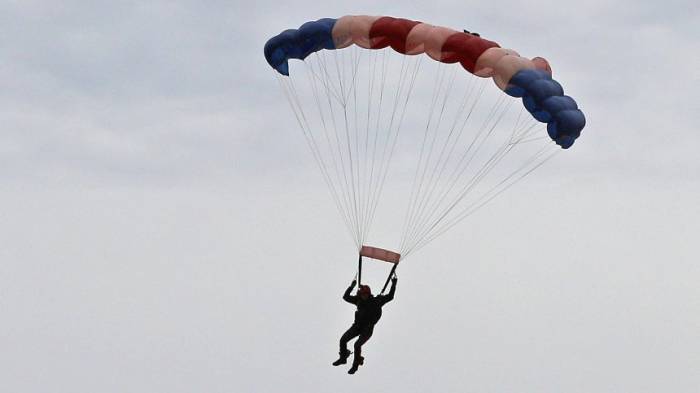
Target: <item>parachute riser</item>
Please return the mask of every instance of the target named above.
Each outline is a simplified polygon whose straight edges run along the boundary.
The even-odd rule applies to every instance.
[[[394,264],[394,265],[391,270],[380,293],[381,294],[383,294],[385,291],[393,275],[394,276],[395,276],[395,272],[398,265],[399,264]]]
[[[361,284],[362,266],[362,255],[359,255],[358,266],[358,270],[357,279],[358,289]]]

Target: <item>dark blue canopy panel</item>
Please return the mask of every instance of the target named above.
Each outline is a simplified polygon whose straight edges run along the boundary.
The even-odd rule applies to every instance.
[[[549,136],[560,146],[565,149],[569,148],[579,136],[586,123],[584,114],[579,109],[574,99],[565,95],[562,87],[556,80],[552,79],[551,74],[545,71],[537,69],[524,69],[517,72],[511,79],[505,93],[515,97],[522,97],[524,106],[538,121],[546,123]]]
[[[320,50],[325,49],[330,50],[335,48],[332,36],[333,27],[338,19],[324,18],[316,21],[312,21],[305,23],[298,29],[290,29],[283,32],[267,41],[264,48],[265,57],[268,63],[276,70],[282,74],[289,76],[288,59],[297,59],[302,60],[311,54]]]

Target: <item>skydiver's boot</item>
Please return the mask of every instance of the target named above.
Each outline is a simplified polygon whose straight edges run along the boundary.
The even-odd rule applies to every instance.
[[[346,349],[339,352],[339,359],[332,363],[333,366],[338,366],[347,363],[347,359],[350,355],[352,352]]]
[[[364,357],[360,356],[356,356],[354,359],[352,366],[348,371],[348,374],[353,374],[358,370],[359,366],[364,364]]]

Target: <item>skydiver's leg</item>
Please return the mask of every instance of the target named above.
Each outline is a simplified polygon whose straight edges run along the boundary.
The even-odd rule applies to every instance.
[[[336,366],[347,363],[347,359],[351,353],[347,347],[347,343],[352,339],[356,337],[360,334],[360,329],[354,324],[341,336],[340,341],[339,359],[332,363]]]
[[[361,348],[371,337],[373,333],[373,326],[369,326],[361,330],[359,336],[354,345],[354,356],[356,360],[362,360],[361,352]]]
[[[361,355],[361,349],[362,345],[366,343],[371,337],[373,333],[373,325],[362,328],[359,336],[354,345],[354,358],[352,366],[348,373],[353,374],[357,371],[358,367],[363,364],[364,359]]]
[[[347,347],[347,343],[354,338],[360,335],[361,331],[357,325],[353,324],[340,338],[340,353],[350,353]]]

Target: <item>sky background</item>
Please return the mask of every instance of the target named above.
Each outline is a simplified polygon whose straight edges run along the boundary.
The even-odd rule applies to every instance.
[[[700,385],[700,205],[699,123],[700,119],[700,4],[690,1],[556,1],[406,2],[399,5],[358,2],[170,2],[4,1],[0,1],[0,366],[3,390],[10,392],[387,392],[697,392]],[[366,365],[353,377],[330,365],[337,353],[337,339],[352,321],[352,307],[339,299],[355,270],[355,252],[274,76],[261,51],[268,37],[313,19],[363,13],[404,17],[478,32],[528,57],[543,56],[587,115],[588,125],[576,145],[401,265],[398,291],[366,348]],[[384,266],[371,266],[367,277],[380,280]]]

